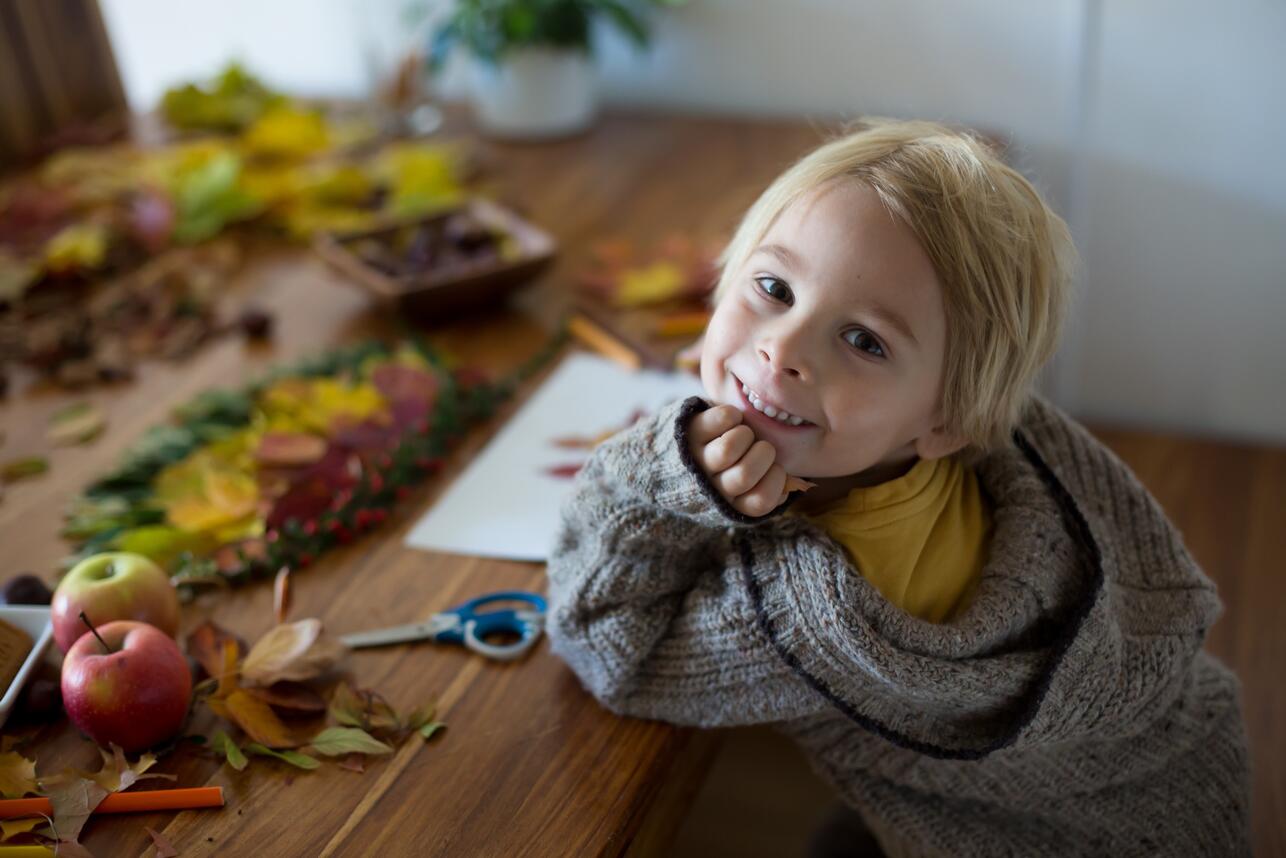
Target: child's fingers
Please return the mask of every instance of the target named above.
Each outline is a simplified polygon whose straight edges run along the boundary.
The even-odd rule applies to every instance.
[[[701,448],[698,454],[698,462],[708,474],[716,474],[726,470],[738,462],[752,446],[755,440],[754,432],[748,425],[739,424],[716,438],[708,444]]]
[[[729,405],[720,405],[696,414],[689,424],[688,436],[691,446],[696,450],[723,434],[742,421],[742,413],[736,408]]]
[[[784,489],[787,476],[783,468],[774,462],[762,478],[752,489],[733,500],[733,507],[750,516],[759,516],[766,515],[778,506],[784,498]]]
[[[775,460],[775,449],[771,443],[763,440],[755,442],[736,464],[712,477],[718,489],[730,500],[738,497],[754,488],[769,470]]]

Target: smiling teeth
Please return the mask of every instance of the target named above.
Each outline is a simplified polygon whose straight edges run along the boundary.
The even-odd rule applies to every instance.
[[[801,425],[804,420],[783,410],[778,410],[774,406],[765,404],[760,396],[746,385],[742,383],[742,391],[755,409],[780,422],[796,426]]]

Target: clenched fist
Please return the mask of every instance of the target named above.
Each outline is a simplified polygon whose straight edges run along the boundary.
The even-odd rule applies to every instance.
[[[810,483],[788,476],[782,466],[776,462],[776,449],[768,441],[756,438],[752,429],[744,423],[742,412],[732,405],[719,405],[697,414],[691,421],[688,434],[690,451],[698,465],[705,471],[718,491],[737,511],[752,517],[766,515],[784,501],[790,490],[812,487]]]

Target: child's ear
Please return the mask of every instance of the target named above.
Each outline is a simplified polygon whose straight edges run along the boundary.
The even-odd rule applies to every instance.
[[[915,441],[915,449],[919,458],[931,460],[948,456],[966,447],[969,443],[967,438],[947,431],[945,426],[940,425],[933,428],[930,432],[920,436]]]

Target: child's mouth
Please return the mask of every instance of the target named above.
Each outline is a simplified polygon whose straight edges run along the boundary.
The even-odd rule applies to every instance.
[[[803,430],[817,425],[764,401],[760,395],[734,375],[730,373],[744,412],[758,424],[766,425],[783,430]]]

